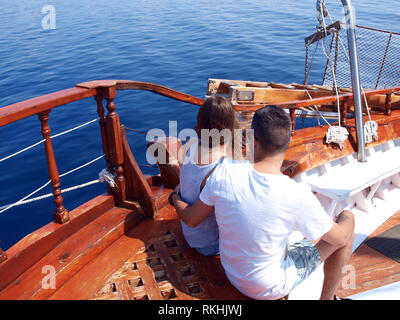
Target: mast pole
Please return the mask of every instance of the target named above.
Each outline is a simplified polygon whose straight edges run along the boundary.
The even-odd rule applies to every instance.
[[[365,155],[365,141],[363,119],[361,91],[359,68],[358,53],[355,28],[356,28],[354,9],[352,5],[351,0],[341,0],[344,8],[345,14],[347,33],[349,52],[353,93],[355,112],[356,128],[358,152],[358,161],[362,162],[366,162]]]

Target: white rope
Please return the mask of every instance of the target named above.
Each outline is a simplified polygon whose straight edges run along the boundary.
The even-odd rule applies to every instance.
[[[46,140],[44,139],[40,141],[19,151],[15,153],[1,159],[0,158],[0,162],[2,162],[17,155],[30,149],[44,142]]]
[[[340,109],[340,104],[339,95],[336,77],[336,74],[333,67],[331,59],[328,56],[325,49],[325,46],[323,38],[321,39],[322,43],[322,47],[324,55],[326,56],[329,61],[330,69],[331,67],[332,76],[334,84],[335,92],[337,100],[338,119],[339,127],[340,127],[341,120]],[[324,28],[325,32],[325,35],[327,35],[327,31],[325,26]],[[337,36],[336,33],[335,36]]]
[[[319,108],[315,105],[314,104],[314,108],[311,106],[309,106],[310,109],[315,111],[316,112],[317,112],[320,117],[321,118],[326,122],[329,127],[331,126],[331,125],[322,114],[318,109]],[[313,99],[308,90],[305,87],[305,90],[310,99]]]
[[[24,197],[18,201],[12,204],[1,207],[0,214],[10,209],[11,208],[20,204],[25,200],[31,196],[35,194],[51,183],[51,181],[49,181],[34,191],[32,192],[28,195]]]
[[[364,128],[365,142],[367,143],[371,143],[373,139],[374,140],[377,141],[378,139],[378,134],[377,132],[378,126],[377,122],[373,121],[369,121],[364,124]]]
[[[341,127],[341,123],[340,104],[339,95],[335,71],[330,58],[326,52],[324,37],[321,38],[322,44],[322,49],[324,54],[328,60],[329,65],[332,73],[333,83],[335,89],[337,105],[338,115],[338,126],[329,126],[328,130],[326,134],[326,144],[334,143],[338,144],[341,150],[344,146],[344,142],[348,137],[348,132],[346,128]],[[319,14],[318,19],[324,30],[325,36],[327,36],[327,30],[325,20],[325,16],[330,15],[326,8],[324,1],[318,1],[317,4],[319,4]],[[333,36],[338,38],[338,31]]]
[[[28,199],[19,201],[10,206],[11,205],[8,205],[0,207],[0,210],[6,209],[5,211],[10,208],[16,206],[18,206],[26,204],[44,199],[49,198],[53,196],[53,193],[49,193],[44,195],[33,198]],[[95,184],[100,183],[100,181],[98,180],[95,180],[79,185],[68,188],[62,190],[62,193],[64,193],[78,189],[89,186]],[[38,189],[37,191],[35,191],[27,197],[28,197],[35,193],[39,191]],[[44,185],[47,186],[50,182],[50,181]],[[3,211],[0,211],[1,214]]]
[[[378,126],[377,122],[373,121],[371,117],[368,103],[365,92],[362,86],[360,85],[365,104],[369,121],[364,124],[364,128],[365,142],[366,144],[372,142],[372,140],[378,141]],[[347,59],[348,63],[350,63],[350,58],[345,47],[338,31],[336,35],[339,41],[343,51]],[[333,19],[325,5],[324,1],[322,1],[324,8],[324,10],[329,18],[332,24],[333,24]],[[322,10],[321,8],[320,10],[319,15],[321,15]],[[336,81],[335,77],[333,81]],[[322,8],[322,4],[320,4],[321,7]]]
[[[328,129],[326,136],[326,142],[327,144],[334,143],[338,144],[341,150],[342,148],[343,150],[344,142],[348,137],[348,133],[349,134],[346,128],[338,126],[330,126]]]
[[[98,157],[78,167],[67,172],[60,175],[58,176],[61,177],[62,177],[74,172],[91,164],[96,161],[97,161],[105,156],[103,155],[102,155]]]
[[[338,32],[338,39],[346,56],[348,61],[350,61],[350,59],[346,49],[345,48],[344,44]],[[328,16],[330,20],[331,24],[335,23],[334,22],[332,17],[327,8],[325,8]]]
[[[107,182],[111,187],[115,187],[116,185],[115,180],[114,182],[115,175],[112,175],[107,169],[103,169],[99,174],[99,181],[102,182]]]
[[[349,64],[350,62],[350,58],[345,47],[343,42],[340,36],[339,32],[337,32],[337,37],[341,45],[343,51],[345,55],[348,62]],[[372,121],[371,118],[368,104],[365,92],[362,86],[361,87],[361,88],[364,99],[366,106],[368,116],[370,121]],[[333,25],[333,20],[328,10],[326,8],[326,11],[331,22]]]
[[[17,206],[39,200],[49,197],[54,195],[52,193],[37,197],[38,198],[27,199],[32,196],[38,192],[51,183],[51,181],[49,181],[37,189],[13,204],[10,204],[0,207],[0,214],[15,206]],[[80,169],[85,167],[98,160],[104,157],[104,155],[102,155],[78,167],[60,175],[59,176],[59,177],[63,177]],[[62,192],[66,192],[78,189],[99,182],[103,182],[99,176],[99,179],[95,180],[76,186],[71,187],[66,189],[63,189]]]
[[[44,142],[45,140],[46,139],[42,139],[42,140],[35,143],[23,149],[12,154],[1,159],[0,158],[0,162],[2,162],[17,155],[26,151]],[[52,139],[63,135],[70,132],[74,131],[78,129],[86,126],[98,120],[98,118],[97,118],[83,124],[70,129],[54,135],[49,138],[53,138]]]
[[[100,118],[96,118],[94,119],[89,121],[81,125],[77,126],[73,128],[62,132],[55,135],[51,136],[51,138],[55,138],[63,135],[70,132],[74,131],[78,129],[86,126],[98,120]]]

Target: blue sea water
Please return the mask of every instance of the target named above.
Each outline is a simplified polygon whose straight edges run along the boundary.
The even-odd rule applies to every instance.
[[[97,79],[119,79],[148,81],[204,98],[208,78],[216,78],[284,82],[302,82],[304,78],[304,38],[314,32],[317,24],[314,0],[295,1],[251,0],[222,1],[190,0],[122,0],[118,1],[102,0],[44,0],[15,1],[1,0],[0,45],[0,107],[38,96],[71,87],[79,83]],[[128,127],[146,131],[153,128],[160,128],[168,132],[168,120],[178,121],[178,128],[193,128],[198,108],[146,92],[120,91],[115,101],[122,123]],[[45,183],[48,179],[44,147],[41,145],[20,155],[0,163],[0,206],[15,202]],[[30,232],[51,221],[54,205],[52,198],[13,208],[0,215],[0,248],[6,249]],[[64,173],[102,154],[101,141],[97,123],[55,139],[53,143],[59,172]],[[400,10],[395,0],[353,0],[359,24],[400,32]],[[34,116],[0,128],[0,159],[42,139],[39,119]],[[50,125],[53,135],[97,117],[94,99],[90,98],[54,109],[50,114]],[[65,207],[70,210],[105,191],[104,184],[97,184],[86,188],[63,194]],[[101,160],[60,180],[64,188],[96,179],[106,164]],[[129,132],[129,141],[138,162],[145,164],[145,136]],[[42,8],[46,5],[54,6],[56,14],[56,25],[54,30],[43,30],[42,25],[43,15]],[[341,2],[327,1],[328,7],[335,19],[342,19]],[[321,83],[321,70],[317,67],[310,75],[310,83]],[[39,194],[52,192],[50,185]],[[150,173],[151,169],[143,168],[144,173]]]

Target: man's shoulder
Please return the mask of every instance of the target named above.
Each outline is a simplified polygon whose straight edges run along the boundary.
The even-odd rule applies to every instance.
[[[235,172],[237,172],[237,170],[248,170],[248,168],[249,162],[245,160],[240,161],[231,159],[229,158],[224,158],[220,163],[217,168],[220,172],[230,173]]]
[[[231,177],[239,175],[242,175],[247,169],[248,171],[248,162],[244,161],[239,161],[233,160],[229,158],[224,158],[218,163],[213,173],[211,174],[210,178],[211,178],[216,181],[220,181],[221,180],[225,181]]]
[[[312,194],[312,192],[311,188],[309,184],[305,182],[297,182],[293,179],[290,179],[292,183],[293,187],[294,188],[298,191],[301,196],[305,195],[303,194],[309,195],[307,194]]]

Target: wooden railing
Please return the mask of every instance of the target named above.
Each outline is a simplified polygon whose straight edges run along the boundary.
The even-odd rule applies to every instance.
[[[0,263],[6,260],[7,258],[6,252],[5,254],[1,249],[0,247]]]
[[[132,175],[124,172],[124,168],[131,168],[135,166],[125,164],[126,150],[122,141],[120,120],[116,110],[115,99],[117,90],[145,90],[194,105],[201,105],[205,100],[162,86],[145,82],[118,80],[106,80],[102,81],[94,81],[80,84],[73,88],[67,89],[0,108],[0,127],[34,115],[38,115],[41,125],[41,130],[44,140],[48,173],[53,191],[53,198],[56,208],[54,214],[54,222],[61,224],[67,223],[70,219],[68,210],[64,207],[58,170],[50,136],[51,131],[48,122],[52,109],[76,101],[90,97],[94,97],[97,107],[104,155],[108,171],[115,174],[116,188],[107,187],[109,194],[113,194],[117,206],[124,206],[126,202],[126,187],[128,183],[131,187],[133,182],[126,179],[131,179]],[[290,110],[293,128],[295,124],[295,110],[303,107],[333,102],[337,100],[337,96],[328,96],[316,99],[287,102],[279,105]],[[391,115],[391,94],[400,89],[396,88],[366,91],[366,95],[387,94],[385,113]],[[342,114],[344,119],[347,112],[347,107],[351,104],[352,94],[340,94],[339,99],[342,105]],[[238,111],[255,111],[265,105],[248,105],[240,104],[233,107]],[[5,254],[0,248],[0,262],[6,258]],[[103,100],[106,101],[107,115],[103,104]],[[150,189],[146,187],[147,194],[150,194]],[[147,207],[155,206],[150,202]]]
[[[28,117],[37,114],[41,124],[41,130],[44,140],[47,164],[49,177],[53,190],[53,196],[56,207],[54,214],[54,222],[63,224],[69,221],[69,215],[63,204],[63,199],[61,195],[60,182],[57,166],[50,136],[51,130],[48,123],[50,113],[53,108],[89,97],[96,94],[96,90],[92,90],[80,88],[71,88],[21,102],[0,108],[0,127]]]

